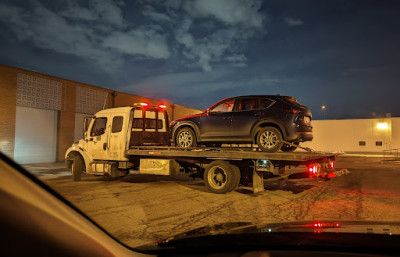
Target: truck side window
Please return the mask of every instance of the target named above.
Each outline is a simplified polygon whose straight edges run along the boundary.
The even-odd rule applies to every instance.
[[[105,133],[106,126],[107,122],[107,118],[96,118],[92,127],[90,135],[93,137],[94,136],[99,136]]]
[[[123,122],[123,117],[121,116],[117,116],[113,118],[112,127],[112,133],[117,133],[121,131],[122,130]]]

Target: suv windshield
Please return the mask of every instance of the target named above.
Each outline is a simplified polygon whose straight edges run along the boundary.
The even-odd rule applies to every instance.
[[[344,227],[345,222],[359,222],[368,228],[345,227],[356,235],[372,231],[364,222],[381,222],[385,227],[400,221],[400,50],[400,1],[354,0],[320,1],[201,0],[135,1],[120,0],[60,1],[37,0],[31,1],[2,0],[0,6],[0,151],[59,193],[118,240],[133,248],[153,244],[175,235],[190,236],[192,230],[210,235],[244,226],[283,232],[276,224],[296,222],[297,227]],[[373,232],[389,230],[374,227]],[[398,233],[390,226],[390,233]]]

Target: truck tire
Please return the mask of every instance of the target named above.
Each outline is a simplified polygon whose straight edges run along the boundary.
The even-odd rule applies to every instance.
[[[81,180],[81,176],[83,172],[84,168],[84,162],[81,156],[79,155],[75,157],[74,157],[72,165],[72,173],[73,181],[79,181]]]
[[[175,146],[179,147],[184,148],[196,147],[197,144],[196,139],[196,135],[192,129],[187,127],[184,127],[177,132],[175,138]]]
[[[272,153],[276,152],[280,150],[282,146],[282,135],[280,131],[277,128],[273,127],[267,127],[263,128],[258,132],[256,142],[261,151],[266,152]]]
[[[219,194],[223,194],[233,190],[237,186],[236,183],[241,178],[237,174],[238,169],[235,169],[234,166],[224,161],[214,161],[209,164],[205,170],[203,178],[207,189],[210,192]],[[240,170],[239,173],[240,175]]]
[[[233,172],[232,172],[234,179],[233,184],[232,182],[231,187],[229,191],[229,192],[234,190],[238,187],[240,182],[241,174],[239,167],[238,167],[235,165],[231,164]]]

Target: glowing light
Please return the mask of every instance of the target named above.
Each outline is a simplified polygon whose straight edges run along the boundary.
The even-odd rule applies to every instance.
[[[331,169],[333,169],[335,164],[334,160],[333,162],[332,160],[329,164]]]
[[[378,129],[381,130],[387,130],[389,127],[387,123],[378,123],[377,126]]]
[[[147,103],[140,103],[141,106],[147,107],[149,104]]]
[[[325,110],[326,108],[325,104],[324,106],[323,104],[321,107],[322,110]]]
[[[166,105],[162,104],[161,103],[158,107],[162,109],[165,109],[166,107]]]

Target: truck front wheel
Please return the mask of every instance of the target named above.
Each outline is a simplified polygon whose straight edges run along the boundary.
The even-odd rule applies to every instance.
[[[83,158],[79,155],[75,157],[74,157],[72,165],[72,173],[73,181],[77,181],[81,180],[81,176],[84,170],[84,163]]]
[[[209,164],[205,170],[204,175],[205,186],[209,192],[220,194],[223,194],[233,190],[235,188],[236,188],[240,178],[240,171],[234,166],[224,161],[214,161]]]

